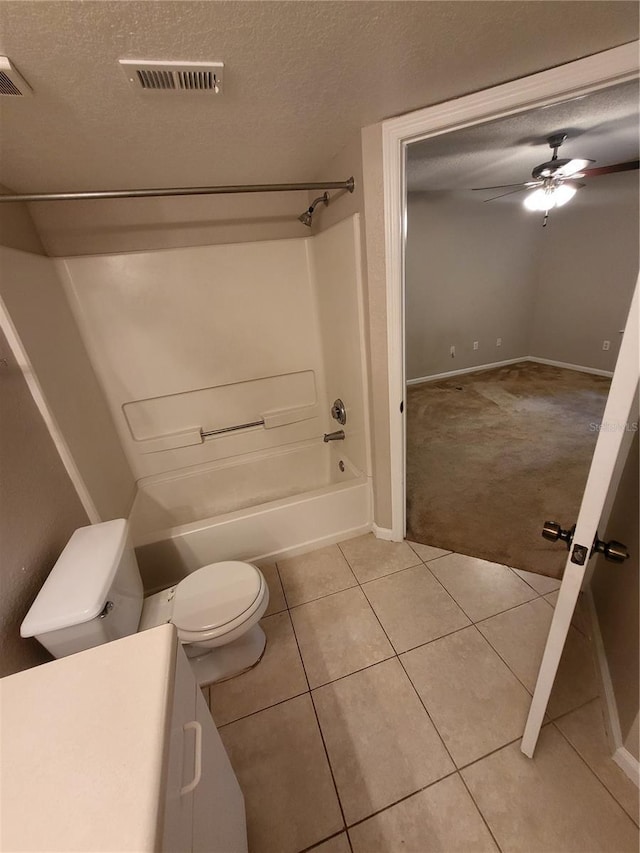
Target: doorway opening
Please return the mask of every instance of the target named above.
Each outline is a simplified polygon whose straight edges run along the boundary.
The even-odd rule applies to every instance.
[[[588,95],[410,144],[407,148],[407,231],[405,255],[406,496],[407,539],[558,579],[567,559],[559,545],[540,536],[544,521],[557,519],[570,526],[577,516],[637,275],[638,193],[638,82],[631,81]],[[558,172],[557,187],[575,193],[568,203],[546,213],[527,209],[533,193],[541,192],[533,176],[551,156],[547,139],[564,139],[563,158],[543,168]]]

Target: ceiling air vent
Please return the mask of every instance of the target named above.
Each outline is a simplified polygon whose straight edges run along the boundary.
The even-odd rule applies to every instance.
[[[24,96],[33,94],[31,88],[6,56],[0,56],[0,96]]]
[[[188,91],[209,92],[215,94],[220,94],[222,90],[222,75],[224,64],[220,62],[197,63],[193,62],[163,61],[129,60],[121,59],[119,62],[129,81],[134,87],[149,91],[165,91],[184,92]]]

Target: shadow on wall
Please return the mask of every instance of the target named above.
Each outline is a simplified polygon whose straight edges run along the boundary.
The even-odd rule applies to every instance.
[[[33,639],[22,639],[19,634],[20,624],[61,552],[75,529],[89,523],[86,515],[4,335],[0,332],[0,383],[2,398],[0,409],[0,431],[2,438],[0,445],[0,540],[2,544],[2,566],[0,606],[0,678],[50,660],[51,656]]]

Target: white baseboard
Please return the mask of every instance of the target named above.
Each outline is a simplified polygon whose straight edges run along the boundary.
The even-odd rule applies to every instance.
[[[532,362],[599,376],[612,377],[614,372],[584,366],[531,356],[523,356],[516,358],[464,368],[412,379],[406,381],[407,386],[443,380],[453,377],[497,368],[523,362]]]
[[[397,541],[393,533],[392,529],[380,527],[374,523],[372,526],[372,531],[376,538],[387,541]]]
[[[608,371],[575,364],[546,359],[532,356],[528,356],[525,360],[532,362],[556,367],[610,378],[613,376],[613,371]]]
[[[635,785],[640,787],[640,767],[638,762],[624,746],[620,725],[617,705],[610,672],[591,588],[587,587],[583,590],[591,625],[591,633],[593,644],[604,702],[604,712],[606,720],[606,730],[613,759],[628,777],[633,781]]]
[[[636,758],[624,747],[619,747],[614,753],[612,757],[614,761],[634,784],[640,788],[640,764]]]
[[[478,372],[518,363],[529,359],[524,355],[522,357],[470,367],[445,372],[424,377],[420,377],[406,381],[407,386],[429,382],[437,381],[460,375]]]

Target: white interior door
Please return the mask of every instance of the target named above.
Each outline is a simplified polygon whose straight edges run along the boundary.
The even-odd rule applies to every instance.
[[[532,758],[564,647],[568,631],[587,567],[588,560],[605,505],[625,436],[638,414],[632,411],[640,374],[638,340],[638,286],[637,282],[630,310],[586,486],[576,524],[573,538],[528,717],[521,746],[522,752]]]

